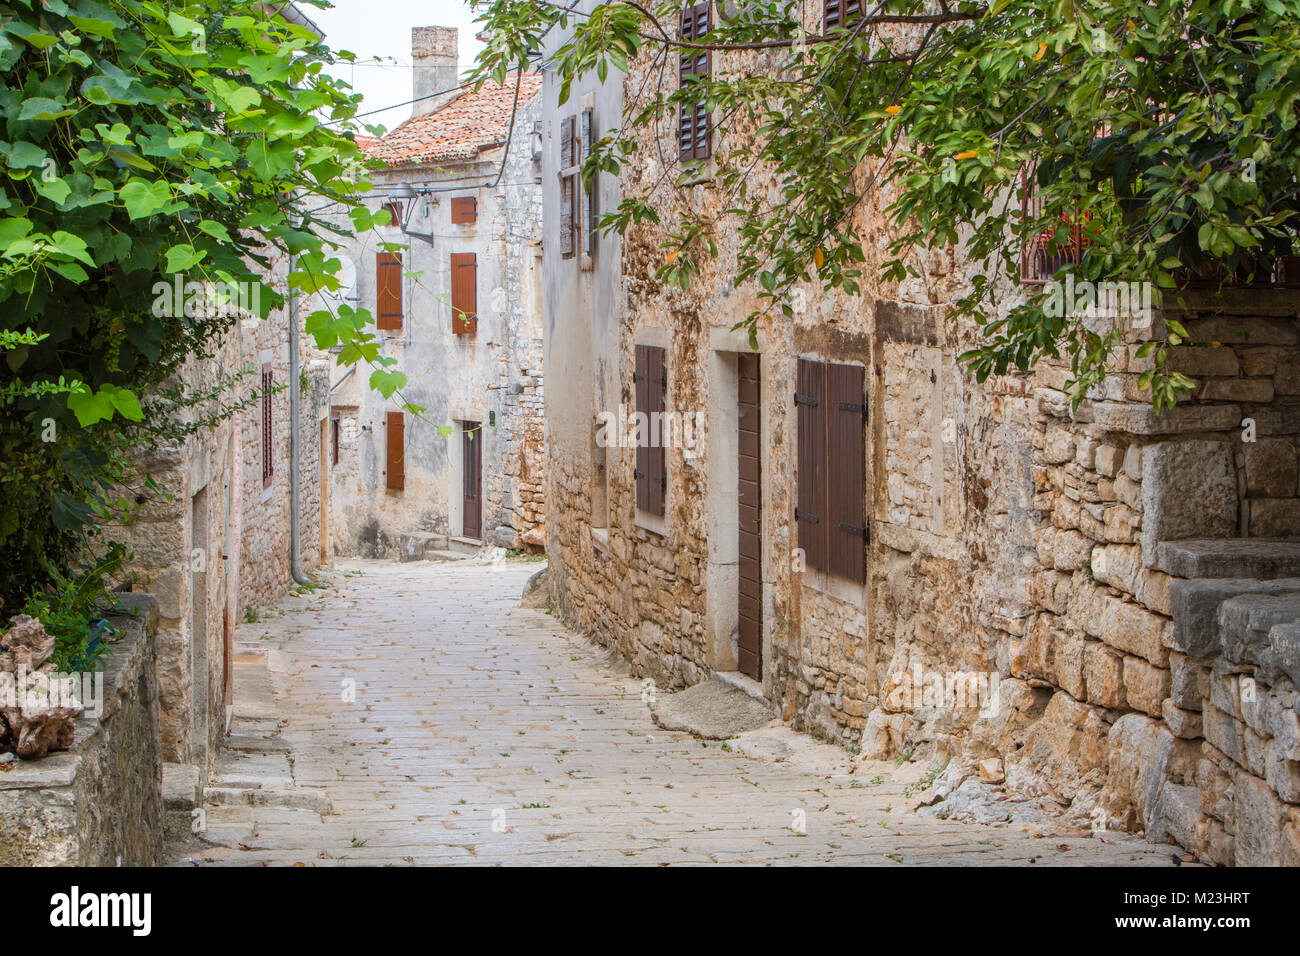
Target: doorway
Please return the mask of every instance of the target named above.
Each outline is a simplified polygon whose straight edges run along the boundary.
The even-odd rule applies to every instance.
[[[737,532],[738,536],[737,589],[738,602],[737,609],[738,628],[737,665],[740,671],[758,681],[762,681],[762,618],[761,443],[759,355],[743,353],[737,356]]]
[[[479,421],[464,421],[462,425],[462,445],[463,525],[462,536],[480,541],[482,537],[482,497],[481,490],[482,468],[482,451],[483,437]]]

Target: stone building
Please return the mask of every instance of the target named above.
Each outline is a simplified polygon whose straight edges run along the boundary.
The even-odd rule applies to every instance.
[[[712,178],[713,157],[756,133],[740,124],[694,133],[681,186],[657,158],[677,157],[683,138],[674,121],[646,135],[618,182],[602,174],[593,193],[600,208],[612,209],[620,193],[650,189],[662,224],[634,224],[620,242],[591,237],[570,134],[588,121],[608,130],[657,88],[642,62],[626,75],[579,87],[561,104],[550,72],[542,90],[546,289],[547,552],[556,613],[630,659],[635,672],[673,689],[719,674],[750,689],[791,725],[875,756],[927,756],[959,785],[981,786],[976,761],[1015,794],[1043,799],[1086,824],[1170,837],[1211,862],[1300,864],[1300,502],[1296,465],[1300,433],[1300,293],[1273,288],[1190,293],[1183,322],[1199,345],[1176,348],[1173,361],[1201,383],[1193,397],[1158,417],[1136,382],[1146,365],[1136,348],[1163,327],[1129,328],[1110,375],[1072,414],[1064,389],[1069,369],[1052,363],[977,384],[956,363],[978,331],[951,313],[969,283],[968,267],[946,249],[917,253],[921,276],[900,284],[869,280],[857,298],[806,288],[794,320],[761,323],[755,348],[733,327],[758,305],[755,290],[731,285],[739,239],[730,229],[713,234],[722,252],[685,291],[656,282],[664,238],[683,212],[708,217],[729,202]],[[878,196],[857,214],[871,278],[890,239]],[[772,69],[756,55],[714,52],[713,70]],[[632,437],[638,411],[670,421],[669,437]],[[609,423],[634,422],[611,443]],[[761,168],[750,177],[751,194],[764,189]],[[803,4],[811,28],[822,4]]]
[[[334,298],[319,295],[311,308],[365,307],[375,314],[385,356],[393,357],[410,382],[388,401],[368,386],[368,369],[336,369],[329,393],[333,477],[329,491],[330,537],[339,553],[419,556],[426,545],[446,546],[449,539],[514,547],[543,520],[543,461],[540,232],[541,194],[533,159],[540,76],[526,75],[476,90],[459,85],[455,28],[425,27],[412,30],[413,116],[366,149],[386,166],[367,174],[375,188],[365,200],[370,208],[389,207],[391,223],[361,235],[338,250],[355,279]],[[425,408],[419,415],[402,410],[403,399]],[[407,246],[400,254],[379,248],[382,242]]]
[[[133,523],[106,528],[107,535],[127,545],[140,590],[155,593],[158,602],[157,665],[164,761],[197,766],[204,779],[225,728],[232,697],[233,635],[237,622],[253,609],[270,604],[328,557],[320,496],[329,462],[327,417],[328,369],[313,356],[308,341],[291,336],[291,322],[302,322],[302,303],[292,303],[263,319],[255,316],[258,292],[250,289],[217,290],[188,276],[155,285],[156,307],[184,309],[187,301],[235,312],[232,325],[204,358],[188,360],[176,379],[190,396],[226,386],[216,401],[223,407],[240,404],[243,409],[210,427],[194,427],[185,439],[154,448],[139,461],[138,516]],[[192,424],[216,411],[216,403],[202,403],[178,410],[177,421]],[[282,258],[272,263],[270,281],[284,291],[289,263]],[[293,556],[293,500],[298,501],[297,568]],[[292,4],[284,16],[314,27]],[[298,441],[291,434],[291,406],[298,408]],[[142,485],[146,476],[155,480],[158,493]],[[297,357],[291,361],[291,341],[296,343]]]

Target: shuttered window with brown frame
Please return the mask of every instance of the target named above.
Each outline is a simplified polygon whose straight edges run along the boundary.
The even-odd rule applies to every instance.
[[[261,370],[262,476],[264,489],[271,486],[273,479],[273,428],[272,411],[273,371],[270,362],[264,362]]]
[[[665,437],[655,425],[662,425],[663,413],[666,409],[667,382],[666,377],[666,352],[663,347],[637,345],[635,351],[634,381],[635,401],[635,412],[645,414],[645,430],[638,430],[634,477],[635,481],[637,509],[658,516],[664,516],[667,484]]]
[[[476,222],[477,216],[477,198],[473,196],[453,197],[451,201],[451,223],[456,224],[472,224]]]
[[[861,15],[862,9],[861,0],[823,0],[823,34],[827,34],[839,28],[851,25]]]
[[[391,490],[404,490],[404,453],[405,449],[404,432],[404,412],[389,412],[385,415],[386,471],[386,487]]]
[[[711,154],[711,124],[707,101],[702,98],[692,102],[679,104],[679,156],[684,159],[708,158]],[[705,2],[684,7],[680,16],[679,36],[684,42],[702,41],[710,30],[711,3]],[[711,51],[684,49],[679,59],[679,81],[685,87],[693,78],[711,74]]]
[[[390,213],[390,219],[387,225],[395,227],[400,227],[402,223],[403,213],[403,203],[395,200],[384,203],[383,208]]]
[[[804,552],[807,565],[855,582],[865,582],[865,551],[867,536],[865,513],[865,370],[860,366],[820,362],[802,359],[798,363],[796,394],[798,488],[796,514],[799,546]]]
[[[380,252],[376,256],[377,279],[377,292],[376,327],[382,331],[400,331],[403,325],[402,296],[402,277],[403,267],[401,257],[393,253]]]
[[[460,335],[474,335],[477,328],[477,274],[476,253],[455,253],[450,255],[452,323],[452,333]]]

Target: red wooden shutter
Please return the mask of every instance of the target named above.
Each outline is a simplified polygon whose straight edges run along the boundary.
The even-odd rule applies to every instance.
[[[451,199],[451,223],[456,224],[470,224],[476,222],[477,214],[477,197],[470,196],[468,197],[455,197]]]
[[[666,354],[663,348],[651,346],[636,346],[635,353],[634,389],[635,393],[635,411],[646,415],[645,428],[636,447],[635,482],[638,509],[654,515],[664,516],[667,480],[665,435],[656,433],[655,422],[662,423],[662,414],[666,408]]]
[[[402,261],[399,255],[381,252],[377,254],[377,329],[391,331],[401,330],[403,321],[402,304]]]
[[[860,583],[865,581],[865,553],[867,530],[865,518],[865,370],[860,366],[829,363],[826,367],[827,475],[827,514],[825,524],[829,562],[827,568],[831,573]]]
[[[457,334],[475,334],[477,326],[477,276],[476,253],[455,253],[450,255],[452,322],[452,333]]]
[[[403,204],[399,201],[394,200],[384,203],[383,208],[389,212],[390,216],[389,226],[400,227],[402,223],[402,218]]]
[[[708,158],[711,154],[711,123],[706,99],[679,104],[679,153],[682,158]],[[679,32],[681,39],[688,41],[702,41],[709,31],[711,12],[710,3],[704,2],[682,9]],[[690,76],[707,76],[711,71],[711,51],[684,50],[679,59],[679,82],[685,86]]]
[[[823,0],[823,33],[827,34],[836,29],[848,25],[861,14],[861,0]]]
[[[404,412],[387,412],[385,421],[386,433],[386,488],[393,490],[404,490]]]
[[[798,545],[804,552],[807,566],[821,569],[827,569],[827,516],[826,486],[825,364],[800,358],[798,364],[795,396],[797,437],[797,489],[796,523],[798,534]]]
[[[273,480],[273,426],[272,413],[273,371],[270,362],[264,362],[261,369],[262,464],[262,476],[264,489],[270,487]]]

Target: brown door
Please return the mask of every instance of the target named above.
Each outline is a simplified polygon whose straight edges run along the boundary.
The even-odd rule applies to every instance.
[[[479,422],[463,422],[463,443],[463,537],[481,539],[482,529],[481,474],[482,468],[482,435]]]
[[[762,680],[762,585],[761,562],[761,464],[758,355],[741,353],[738,357],[738,461],[739,596],[738,617],[739,623],[738,664],[740,671],[758,680]]]

